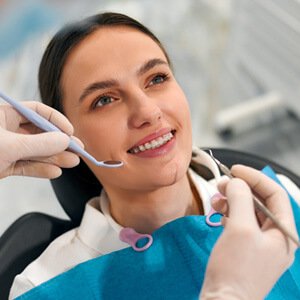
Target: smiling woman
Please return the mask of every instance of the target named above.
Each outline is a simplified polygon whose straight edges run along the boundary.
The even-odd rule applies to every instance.
[[[133,227],[142,232],[151,232],[169,220],[171,214],[181,215],[192,198],[186,173],[191,157],[191,125],[188,105],[185,96],[173,75],[166,56],[159,45],[151,37],[131,27],[122,25],[116,25],[96,30],[74,47],[66,60],[61,79],[62,109],[74,127],[74,134],[82,140],[87,151],[97,158],[103,157],[110,160],[121,160],[125,166],[110,173],[87,162],[89,167],[101,182],[109,196],[113,216],[121,225]],[[140,193],[148,190],[149,195],[159,187],[164,187],[166,200],[161,200],[160,214],[154,219],[135,221],[136,217],[130,214],[143,216],[143,212],[151,201],[139,201]],[[168,195],[168,188],[176,194],[176,189],[181,190],[184,185],[185,197],[174,199]],[[165,141],[167,136],[170,140],[155,148],[149,145],[159,139]],[[141,152],[131,151],[144,144],[145,151]],[[170,210],[171,201],[175,211]],[[157,198],[154,192],[151,197]],[[115,63],[107,64],[107,60]],[[176,200],[180,204],[174,206]]]
[[[86,150],[98,159],[123,161],[123,167],[113,169],[99,168],[83,158],[82,159],[103,186],[102,194],[88,202],[80,227],[72,230],[55,240],[41,256],[16,277],[10,296],[15,297],[51,279],[81,263],[105,254],[109,254],[132,245],[132,241],[120,237],[129,232],[131,240],[137,236],[152,237],[168,224],[176,228],[177,220],[181,218],[186,222],[186,217],[193,215],[201,224],[211,208],[211,198],[221,198],[215,183],[208,181],[204,175],[198,174],[189,168],[192,156],[192,134],[190,113],[187,100],[172,71],[169,57],[159,40],[143,25],[127,16],[115,13],[103,13],[65,27],[54,36],[45,52],[40,66],[39,77],[40,93],[44,103],[63,113],[72,123],[75,135],[84,143]],[[242,196],[248,204],[239,208],[240,215],[223,208],[227,226],[211,258],[202,292],[202,299],[239,299],[259,299],[266,295],[280,276],[291,263],[295,247],[292,243],[287,243],[281,233],[276,229],[276,239],[271,239],[274,229],[266,220],[261,220],[261,228],[256,220],[250,191],[247,184],[253,186],[265,201],[272,194],[268,204],[276,211],[280,202],[283,213],[281,217],[297,235],[293,217],[287,196],[283,189],[256,170],[240,166],[235,171],[235,176],[243,179],[223,183],[219,188],[228,198],[228,204],[236,213],[237,198]],[[208,231],[217,237],[220,231],[214,231],[205,225],[197,237],[200,247],[196,255],[198,261],[206,265],[207,259],[200,253],[208,246],[208,256],[213,246],[213,239],[209,238]],[[249,254],[250,259],[264,258],[262,265],[270,267],[272,276],[265,276],[267,268],[253,270],[252,260],[244,262],[241,256],[230,255],[246,232],[247,239],[242,240],[244,255]],[[210,169],[218,178],[213,160],[203,151],[196,151],[194,159]],[[215,276],[222,256],[227,253],[224,276]],[[204,270],[199,270],[200,275],[194,295],[199,295],[204,276]],[[243,228],[237,228],[237,218],[250,220]],[[232,272],[228,262],[240,265],[240,272]],[[285,253],[275,262],[269,259],[279,253]],[[256,290],[248,289],[248,282],[256,286]],[[168,276],[169,270],[165,269],[162,276]],[[168,243],[163,244],[164,250],[168,251]],[[252,184],[258,177],[260,185]],[[177,236],[176,230],[167,237]],[[132,300],[136,295],[128,295]],[[272,248],[273,255],[269,255]]]

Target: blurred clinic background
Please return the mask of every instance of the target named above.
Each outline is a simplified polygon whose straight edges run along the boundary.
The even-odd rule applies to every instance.
[[[154,0],[25,0],[0,0],[0,89],[18,100],[39,99],[37,84],[37,71],[41,56],[51,36],[65,23],[102,11],[114,11],[126,13],[150,27],[164,43],[173,61],[176,76],[183,88],[190,102],[193,124],[194,144],[201,146],[217,146],[243,150],[261,155],[273,160],[289,168],[299,175],[300,171],[300,46],[300,0],[166,0],[162,1]],[[61,217],[66,217],[55,196],[48,180],[14,177],[0,180],[0,234],[19,216],[30,211],[40,211]]]

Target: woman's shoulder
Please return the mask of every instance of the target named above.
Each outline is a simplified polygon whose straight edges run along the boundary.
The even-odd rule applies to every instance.
[[[73,229],[56,238],[37,259],[27,266],[23,272],[15,277],[10,293],[10,300],[24,293],[34,287],[52,278],[61,273],[66,271],[78,263],[78,254],[82,246],[79,239],[78,241],[76,233],[77,229]]]
[[[68,270],[81,263],[106,253],[100,250],[111,248],[110,243],[105,241],[106,234],[111,236],[114,232],[110,223],[100,210],[99,197],[94,197],[86,205],[83,217],[80,226],[65,233],[54,240],[38,258],[28,265],[22,273],[16,276],[13,284],[11,290],[10,298],[14,298],[50,279]],[[115,248],[120,249],[119,245],[115,243]]]
[[[48,280],[70,269],[79,263],[95,257],[98,254],[83,243],[78,236],[78,227],[65,233],[54,240],[39,257],[26,267],[23,272],[15,277],[10,294],[10,300],[18,296]]]

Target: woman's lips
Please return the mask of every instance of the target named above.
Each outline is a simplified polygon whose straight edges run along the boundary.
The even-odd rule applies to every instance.
[[[149,139],[150,135],[145,139],[144,139],[140,141],[146,140],[146,142],[142,143],[140,142],[133,147],[129,150],[128,149],[128,153],[139,156],[140,157],[154,157],[159,156],[165,154],[170,150],[172,149],[175,142],[175,135],[176,131],[174,130],[170,130],[167,133],[151,135],[154,136],[156,135],[156,138]]]

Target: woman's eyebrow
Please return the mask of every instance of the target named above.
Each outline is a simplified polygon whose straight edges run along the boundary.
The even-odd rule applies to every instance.
[[[87,97],[90,94],[97,90],[102,89],[104,89],[112,87],[117,85],[118,84],[116,80],[104,80],[106,81],[95,82],[87,86],[83,91],[80,97],[79,98],[79,102],[82,102],[86,96]]]
[[[155,58],[147,61],[138,69],[137,73],[138,75],[142,75],[151,69],[158,65],[164,65],[169,66],[169,64],[165,61],[159,58]]]

